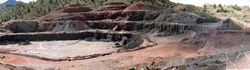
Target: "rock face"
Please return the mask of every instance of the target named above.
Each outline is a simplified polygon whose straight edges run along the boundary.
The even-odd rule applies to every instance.
[[[40,23],[37,21],[11,21],[6,23],[8,24],[5,26],[5,29],[9,29],[11,31],[15,33],[20,32],[36,32],[39,26],[38,24]]]
[[[126,4],[122,3],[108,3],[106,4],[102,7],[97,10],[94,10],[96,12],[88,12],[93,10],[84,4],[74,4],[69,6],[65,8],[59,8],[45,16],[44,15],[44,19],[39,20],[40,24],[39,25],[29,24],[27,24],[26,20],[24,25],[19,25],[16,23],[12,23],[8,25],[5,29],[9,29],[10,31],[17,32],[32,32],[36,31],[41,32],[45,31],[60,32],[66,32],[90,29],[108,29],[118,31],[122,30],[129,31],[155,32],[165,32],[165,34],[174,32],[177,33],[182,33],[184,29],[185,30],[193,30],[195,24],[201,23],[207,19],[195,14],[183,12],[180,12],[169,9],[153,10],[143,10],[144,7],[148,7],[149,5],[144,4],[144,3],[140,1],[136,3],[135,3],[129,7]],[[140,11],[137,10],[139,9]]]
[[[87,25],[83,22],[71,21],[57,21],[53,23],[56,24],[54,29],[53,27],[52,33],[53,32],[68,32],[72,31],[85,30],[87,29]]]
[[[82,3],[80,4],[74,4],[67,7],[62,11],[65,12],[70,13],[79,12],[88,12],[92,10],[91,8],[90,8],[86,5]]]
[[[124,39],[120,41],[123,43],[123,45],[119,50],[131,49],[135,48],[144,42],[144,40],[142,39],[140,35],[134,35],[132,38],[128,39],[124,37],[121,38]],[[125,42],[124,43],[124,41],[125,41]],[[124,46],[124,44],[125,44],[125,45]]]
[[[117,2],[115,3],[108,3],[103,6],[97,10],[100,11],[104,11],[117,10],[124,10],[127,6],[128,8],[128,5],[124,3]]]

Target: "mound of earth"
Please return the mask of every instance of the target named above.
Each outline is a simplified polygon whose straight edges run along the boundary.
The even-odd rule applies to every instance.
[[[137,2],[131,5],[128,9],[129,10],[142,10],[144,7],[145,5],[146,4],[140,1],[138,2]]]
[[[103,6],[96,11],[106,11],[119,10],[123,10],[128,7],[128,5],[124,3],[118,2],[114,3],[108,3]]]

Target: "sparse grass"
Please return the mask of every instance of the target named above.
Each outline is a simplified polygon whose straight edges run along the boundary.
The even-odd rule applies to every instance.
[[[250,35],[250,32],[246,32],[245,35]]]
[[[162,58],[159,56],[157,56],[157,58]]]
[[[219,60],[215,60],[216,65],[217,64],[221,64],[222,62]]]
[[[230,28],[234,30],[242,30],[242,28],[244,25],[238,22],[236,22],[232,20],[231,21],[230,20],[231,24]]]
[[[244,21],[247,23],[249,23],[250,21],[246,20]]]

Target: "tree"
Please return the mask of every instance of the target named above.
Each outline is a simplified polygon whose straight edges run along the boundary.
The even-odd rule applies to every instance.
[[[27,12],[30,13],[30,8],[28,8]]]
[[[99,5],[103,5],[103,1],[101,0],[99,1]]]
[[[130,3],[131,4],[133,4],[133,0],[131,0]]]
[[[204,3],[203,8],[206,9],[207,9],[207,7]]]
[[[41,0],[41,4],[43,4],[44,0]]]
[[[79,4],[79,1],[77,0],[77,4]]]
[[[213,4],[213,8],[215,9],[217,7],[216,4]]]
[[[52,4],[53,4],[53,1],[51,0],[48,1]]]
[[[222,7],[222,5],[220,4],[218,4],[218,7]]]
[[[206,12],[207,11],[207,7],[204,3],[203,8],[203,12]]]

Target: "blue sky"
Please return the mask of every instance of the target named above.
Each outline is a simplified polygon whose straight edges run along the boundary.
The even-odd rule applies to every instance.
[[[32,0],[16,0],[18,1],[22,1],[26,3],[29,3],[29,1],[34,1]],[[8,0],[0,0],[0,3],[3,3],[7,1]],[[33,0],[35,1],[37,0]]]
[[[170,0],[170,1],[182,3],[187,4],[192,4],[198,6],[202,6],[202,5],[207,3],[212,4],[220,4],[225,5],[223,4],[228,5],[233,5],[237,4],[239,6],[244,6],[245,5],[250,6],[250,0]],[[22,1],[28,3],[30,1],[34,1],[32,0],[16,0],[18,1]],[[0,0],[0,3],[2,3],[8,0]],[[33,0],[35,1],[37,0]]]

